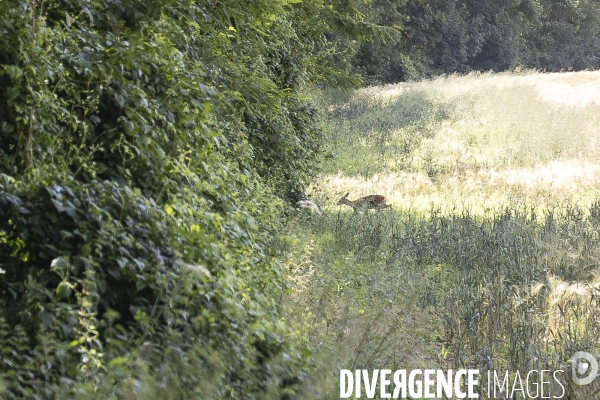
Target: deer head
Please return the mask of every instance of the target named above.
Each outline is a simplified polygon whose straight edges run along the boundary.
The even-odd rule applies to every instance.
[[[349,195],[349,192],[348,192],[341,198],[340,199],[337,204],[339,205],[346,204],[350,203],[351,202],[347,199]]]

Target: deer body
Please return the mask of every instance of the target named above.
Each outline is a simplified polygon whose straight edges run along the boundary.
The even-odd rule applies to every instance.
[[[387,208],[392,206],[386,203],[386,198],[381,195],[371,195],[360,198],[356,200],[348,200],[349,193],[347,193],[338,201],[338,205],[344,204],[352,207],[355,213],[362,209],[366,212],[370,209],[377,209],[378,211]]]

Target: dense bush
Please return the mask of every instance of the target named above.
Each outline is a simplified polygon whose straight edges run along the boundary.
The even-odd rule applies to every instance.
[[[271,390],[290,392],[302,378],[309,354],[292,328],[279,323],[279,298],[286,293],[283,269],[274,258],[282,207],[281,196],[301,192],[314,172],[320,143],[316,112],[304,88],[310,82],[354,82],[349,74],[329,75],[347,60],[328,60],[326,33],[338,30],[335,20],[355,21],[356,9],[350,4],[290,4],[286,1],[200,3],[185,1],[5,1],[0,6],[0,240],[0,390],[3,398],[30,397],[42,398],[154,396],[160,398],[251,398]],[[322,10],[325,23],[315,26],[303,20],[302,6]]]

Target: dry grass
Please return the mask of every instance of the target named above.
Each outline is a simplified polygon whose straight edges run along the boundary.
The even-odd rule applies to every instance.
[[[534,71],[521,71],[497,74],[491,73],[476,73],[464,76],[448,76],[422,83],[401,83],[379,87],[370,87],[358,91],[356,95],[390,101],[410,90],[426,88],[435,91],[437,95],[447,101],[484,89],[501,91],[513,87],[525,87],[537,94],[541,101],[562,106],[582,108],[592,104],[600,105],[600,71],[591,71],[541,74]]]
[[[542,163],[530,167],[514,168],[507,167],[503,168],[486,167],[474,168],[458,164],[449,167],[450,171],[444,178],[443,184],[438,183],[423,171],[376,174],[370,177],[337,175],[320,176],[311,189],[311,196],[323,197],[330,193],[332,199],[340,197],[347,192],[351,192],[353,198],[372,194],[383,194],[394,207],[409,208],[423,212],[429,211],[432,206],[448,203],[461,205],[481,213],[487,209],[509,204],[515,201],[522,203],[534,202],[542,209],[546,206],[567,200],[582,204],[589,203],[600,195],[600,164],[578,159],[570,159]]]
[[[482,211],[488,206],[506,204],[513,201],[532,201],[542,205],[567,199],[585,203],[597,196],[600,179],[600,71],[542,75],[528,71],[495,75],[490,73],[446,77],[422,83],[404,83],[360,90],[350,101],[365,104],[355,115],[341,118],[332,130],[343,137],[343,144],[337,139],[332,145],[337,157],[327,165],[311,189],[314,196],[336,198],[349,190],[354,197],[377,193],[385,195],[393,204],[427,210],[440,202],[465,205]],[[415,121],[414,145],[409,154],[400,154],[394,144],[408,128],[400,113],[394,111],[411,92],[429,100],[431,108],[446,110],[443,116]],[[390,111],[372,118],[369,114],[376,114],[369,107],[379,110],[386,107]],[[348,173],[348,164],[365,164],[362,171],[355,167]],[[385,144],[373,144],[378,135],[385,135]],[[433,132],[430,137],[417,137],[423,130]],[[361,123],[353,123],[372,119],[370,130]],[[380,127],[376,126],[383,117],[386,122]],[[342,151],[338,151],[340,145],[345,145]]]

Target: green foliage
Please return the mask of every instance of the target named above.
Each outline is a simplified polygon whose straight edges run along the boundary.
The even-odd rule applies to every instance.
[[[182,27],[176,43],[186,43],[185,51],[201,54],[209,71],[208,76],[223,94],[222,101],[217,104],[220,120],[216,122],[234,147],[229,154],[243,160],[244,167],[257,171],[260,176],[266,178],[284,198],[297,198],[308,184],[318,168],[316,161],[322,144],[317,112],[306,89],[307,83],[325,86],[357,87],[360,83],[359,77],[349,73],[352,54],[358,42],[376,35],[376,28],[363,22],[354,2],[327,1],[323,2],[302,1],[273,3],[268,14],[258,14],[251,19],[246,16],[246,5],[233,1],[228,4],[226,14],[210,10],[212,26],[206,27],[200,25],[194,33],[192,27]]]
[[[254,398],[265,392],[294,394],[312,354],[295,332],[281,323],[279,299],[287,293],[283,268],[274,258],[281,223],[282,197],[300,194],[315,172],[321,144],[318,116],[306,90],[308,84],[357,84],[356,77],[337,69],[348,64],[349,57],[335,58],[326,34],[344,35],[361,23],[353,2],[226,1],[220,3],[181,1],[10,1],[0,3],[0,204],[0,355],[0,386],[4,398],[32,397],[85,398],[131,398],[150,393],[161,398]]]
[[[377,0],[362,8],[369,22],[396,28],[397,32],[393,41],[376,41],[363,43],[356,54],[354,65],[365,77],[368,83],[383,83],[416,80],[442,73],[463,73],[471,71],[501,71],[518,67],[542,69],[556,71],[569,69],[580,70],[588,68],[597,69],[600,65],[597,57],[600,13],[595,0],[577,1],[560,1],[504,0],[494,2],[482,1],[449,1]]]

